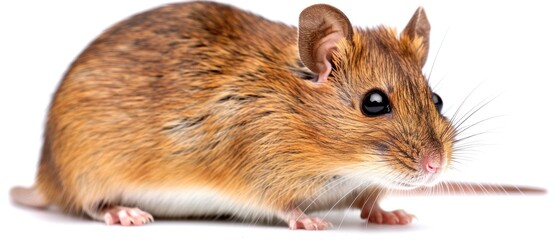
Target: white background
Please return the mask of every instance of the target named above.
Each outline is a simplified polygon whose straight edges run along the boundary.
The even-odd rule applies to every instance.
[[[471,129],[470,133],[486,133],[473,142],[472,152],[456,164],[457,170],[448,173],[447,178],[466,181],[540,186],[549,189],[545,196],[509,196],[403,197],[386,199],[385,208],[403,208],[418,215],[418,220],[408,226],[381,226],[364,224],[356,212],[338,213],[327,218],[335,223],[334,230],[319,232],[290,231],[284,226],[253,226],[241,223],[201,221],[160,221],[144,227],[107,227],[100,223],[68,216],[55,212],[42,212],[13,206],[8,197],[9,187],[16,185],[32,185],[35,174],[46,112],[51,96],[67,67],[86,45],[105,29],[130,15],[166,3],[157,0],[113,1],[1,1],[0,6],[0,160],[0,204],[2,239],[31,236],[37,237],[115,239],[119,237],[140,239],[161,237],[189,239],[195,236],[235,239],[269,238],[300,239],[312,237],[338,239],[343,237],[375,239],[445,238],[464,239],[479,237],[557,239],[559,235],[553,228],[558,224],[557,149],[558,123],[557,110],[557,86],[559,66],[558,8],[553,2],[533,1],[502,2],[484,1],[371,1],[364,5],[362,1],[325,1],[343,10],[355,26],[373,26],[384,24],[402,29],[418,6],[424,6],[432,27],[430,59],[424,69],[427,75],[432,71],[431,81],[436,91],[444,98],[446,115],[451,116],[470,92],[464,111],[489,99],[496,98],[471,119],[469,123],[492,117],[499,117]],[[232,1],[226,1],[272,19],[296,25],[300,10],[317,1]],[[433,67],[439,46],[440,51]]]

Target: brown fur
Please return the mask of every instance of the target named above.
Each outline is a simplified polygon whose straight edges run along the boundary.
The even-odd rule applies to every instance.
[[[119,205],[122,192],[149,187],[160,189],[197,186],[210,187],[241,202],[246,202],[279,214],[295,207],[321,193],[332,179],[348,172],[384,172],[387,178],[413,182],[422,174],[417,159],[428,150],[450,157],[454,131],[447,120],[438,113],[431,99],[431,91],[421,71],[422,61],[428,50],[419,48],[418,38],[397,35],[394,30],[383,27],[371,29],[354,29],[352,38],[339,41],[331,59],[335,68],[326,83],[314,83],[315,74],[301,63],[297,47],[297,29],[221,4],[193,2],[166,6],[137,15],[110,28],[89,46],[71,66],[54,97],[49,114],[36,188],[47,201],[67,212],[95,214],[96,209],[105,205]],[[363,96],[372,89],[381,89],[389,95],[393,110],[391,114],[372,118],[362,115],[360,107]],[[366,185],[370,189],[363,193],[356,190],[343,203],[357,207],[372,193],[376,199],[382,186]],[[333,206],[316,206],[309,209],[316,210]]]

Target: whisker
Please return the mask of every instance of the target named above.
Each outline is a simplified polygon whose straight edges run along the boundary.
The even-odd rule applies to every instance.
[[[387,190],[386,189],[388,188],[381,188],[379,191],[379,193],[375,195],[375,198],[373,202],[373,206],[377,204],[378,200],[382,197],[381,196],[385,194]],[[371,215],[374,207],[371,207],[367,216],[370,218]],[[366,221],[366,228],[368,228],[369,220],[368,218]],[[365,202],[369,202],[368,201],[372,195],[371,193]]]
[[[365,183],[362,183],[355,187],[354,187],[348,191],[341,197],[338,199],[324,216],[325,219],[337,205],[348,196],[351,192],[355,191],[355,189],[357,189],[363,185]]]
[[[466,112],[464,116],[457,120],[458,121],[455,125],[455,128],[458,129],[469,119],[485,107],[489,104],[493,102],[496,98],[496,97],[491,98],[493,99],[487,100],[481,101],[481,102],[475,105],[472,109],[467,112]]]
[[[349,205],[349,206],[353,206],[353,205],[355,202],[361,195],[362,194],[369,188],[365,187],[358,193],[358,194],[354,199]],[[345,212],[342,218],[338,227],[338,229],[340,229],[346,216],[347,216],[348,211],[345,211]]]
[[[455,120],[462,108],[466,102],[473,94],[481,85],[482,84],[478,84],[474,89],[472,89],[460,104],[459,106],[453,115],[450,120],[451,123],[455,123]]]
[[[487,132],[480,132],[482,133],[477,133],[473,134],[457,139],[452,142],[454,143],[458,143],[463,141],[466,140],[479,136],[484,135],[489,133]]]
[[[461,127],[463,128],[457,127],[456,130],[456,135],[459,135],[464,132],[473,127],[480,125],[480,124],[488,121],[491,120],[498,118],[503,117],[503,115],[496,115],[498,116],[494,116],[483,119],[472,124],[467,126]]]
[[[340,180],[335,181],[336,184],[332,186],[329,186],[333,183],[329,183],[323,187],[324,191],[320,192],[318,195],[312,196],[314,197],[312,201],[308,204],[306,208],[302,210],[302,212],[306,212],[317,200],[329,191],[331,191],[334,189],[336,189],[336,187],[351,180],[351,177],[345,177]],[[298,208],[308,200],[310,198],[307,198],[297,205],[297,209]]]
[[[431,76],[436,65],[437,61],[440,51],[442,48],[444,42],[445,42],[449,30],[448,28],[444,35],[440,45],[439,46],[435,55],[435,57],[429,73],[427,77],[427,80],[429,84],[430,82]],[[440,82],[440,81],[434,86],[434,90],[437,87]]]

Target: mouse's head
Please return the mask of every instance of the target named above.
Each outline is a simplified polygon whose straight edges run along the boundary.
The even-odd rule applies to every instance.
[[[335,138],[332,145],[322,143],[333,155],[343,153],[342,161],[333,163],[343,175],[369,179],[378,184],[392,188],[409,188],[435,184],[443,172],[448,168],[451,158],[453,141],[456,131],[449,121],[441,114],[442,100],[429,86],[427,80],[421,70],[426,61],[429,45],[430,26],[423,9],[419,8],[401,33],[397,34],[395,30],[383,27],[372,29],[354,29],[346,16],[339,10],[327,5],[313,5],[302,12],[300,16],[299,41],[299,53],[303,64],[317,75],[312,99],[318,99],[313,106],[313,116],[309,116],[313,131]]]

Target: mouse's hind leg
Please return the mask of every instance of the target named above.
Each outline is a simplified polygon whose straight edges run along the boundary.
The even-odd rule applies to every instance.
[[[91,217],[95,219],[100,221],[104,221],[108,225],[114,225],[118,224],[124,226],[138,226],[146,224],[154,220],[152,215],[148,213],[137,208],[126,207],[122,206],[111,206],[113,207],[108,207],[97,210],[86,211]]]

